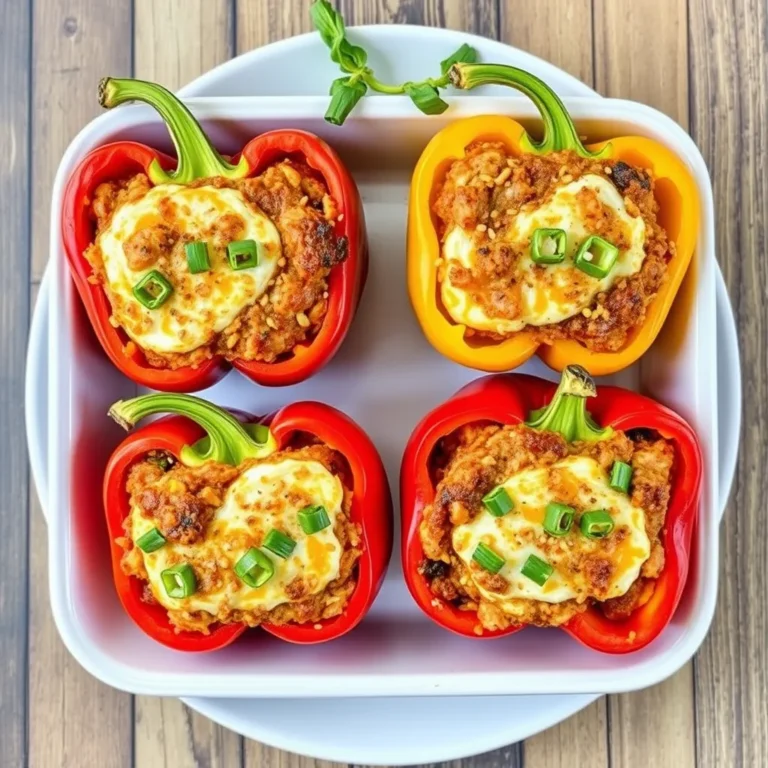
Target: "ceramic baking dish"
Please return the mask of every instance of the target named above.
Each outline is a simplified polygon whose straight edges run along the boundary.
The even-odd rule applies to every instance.
[[[712,620],[717,590],[718,462],[714,239],[711,187],[704,162],[692,141],[676,123],[649,107],[618,100],[568,99],[566,103],[581,132],[593,140],[626,134],[647,136],[667,144],[685,160],[698,184],[703,212],[696,257],[660,337],[639,363],[609,380],[640,390],[678,410],[697,429],[705,454],[705,479],[689,583],[675,618],[656,642],[636,654],[614,657],[584,649],[562,632],[532,629],[490,643],[461,639],[437,627],[416,608],[403,584],[397,546],[383,590],[365,621],[351,634],[325,646],[295,647],[253,630],[227,649],[202,655],[176,653],[151,641],[124,614],[113,587],[100,493],[103,466],[123,434],[105,415],[112,401],[135,394],[136,386],[115,371],[96,342],[70,280],[58,232],[62,188],[73,167],[92,147],[126,137],[169,150],[165,129],[150,109],[125,107],[97,118],[78,135],[65,153],[55,181],[52,204],[48,381],[49,565],[51,600],[56,624],[69,650],[89,672],[112,686],[138,693],[180,696],[293,697],[564,693],[625,691],[651,685],[678,670],[698,648]],[[410,431],[424,413],[478,374],[441,358],[425,341],[407,302],[404,249],[407,193],[411,169],[428,139],[451,119],[472,114],[505,113],[535,128],[535,109],[522,98],[457,97],[443,116],[427,117],[415,112],[407,99],[368,98],[341,129],[323,123],[326,98],[252,98],[191,99],[188,103],[222,151],[235,151],[252,136],[272,128],[289,126],[317,132],[336,147],[354,174],[363,195],[371,248],[371,268],[361,308],[347,341],[333,362],[312,380],[290,388],[263,390],[234,372],[202,395],[258,414],[297,399],[320,399],[344,409],[369,432],[382,453],[396,497],[400,456]],[[539,361],[527,363],[521,370],[554,378]]]

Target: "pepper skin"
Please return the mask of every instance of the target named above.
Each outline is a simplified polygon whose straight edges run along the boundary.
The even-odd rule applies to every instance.
[[[111,548],[113,575],[118,595],[127,613],[144,632],[162,644],[179,651],[209,651],[224,647],[238,638],[248,628],[243,624],[219,624],[208,634],[175,630],[163,606],[141,601],[145,582],[122,572],[121,561],[124,550],[115,540],[126,535],[122,524],[131,511],[126,485],[130,467],[152,451],[165,451],[183,463],[192,465],[211,460],[237,465],[244,459],[264,456],[287,445],[295,433],[313,435],[344,456],[349,466],[352,495],[351,520],[362,527],[361,544],[363,551],[357,565],[357,583],[343,614],[308,626],[291,623],[278,626],[262,623],[261,628],[275,636],[294,644],[314,644],[334,639],[352,630],[363,618],[372,604],[384,579],[392,547],[392,505],[386,474],[375,446],[357,424],[333,407],[315,402],[300,402],[285,406],[272,415],[259,420],[238,412],[232,414],[193,396],[152,394],[116,403],[109,413],[126,428],[145,416],[155,413],[174,413],[133,431],[116,449],[107,464],[103,487],[103,497]],[[208,437],[207,445],[197,442]]]
[[[402,559],[406,584],[419,606],[435,623],[468,638],[493,638],[513,634],[524,627],[515,625],[503,630],[476,634],[479,623],[475,612],[463,611],[435,597],[420,569],[425,558],[419,533],[424,508],[434,501],[436,482],[430,470],[430,459],[439,441],[463,425],[483,421],[514,425],[527,422],[530,427],[560,432],[568,440],[596,440],[612,430],[652,429],[673,444],[675,455],[671,492],[662,539],[666,561],[649,600],[623,621],[610,621],[594,606],[569,620],[561,628],[591,649],[614,654],[637,651],[653,641],[672,619],[685,585],[691,553],[691,539],[698,511],[703,461],[697,438],[690,426],[675,413],[648,397],[618,387],[602,386],[596,396],[593,382],[580,366],[566,367],[560,389],[553,383],[527,375],[511,374],[483,377],[470,384],[428,414],[414,430],[405,451],[401,472]],[[582,418],[563,423],[549,405],[564,393],[584,399],[591,397],[589,414],[581,403]]]
[[[196,179],[218,176],[234,179],[257,175],[270,164],[287,156],[299,157],[322,177],[340,212],[335,225],[336,236],[348,238],[347,259],[331,271],[328,280],[328,309],[319,333],[306,343],[298,344],[289,356],[271,363],[235,360],[232,365],[258,384],[277,387],[297,383],[313,375],[331,359],[344,340],[358,306],[367,273],[367,245],[361,199],[353,179],[333,149],[321,139],[305,131],[285,129],[271,131],[251,140],[230,163],[220,156],[185,105],[163,87],[142,81],[106,78],[100,85],[100,102],[107,108],[138,99],[154,106],[166,122],[176,148],[177,160],[145,145],[130,141],[119,141],[95,149],[85,157],[72,174],[65,189],[61,224],[63,241],[72,276],[98,340],[111,361],[126,376],[141,385],[168,392],[193,392],[210,386],[227,372],[229,364],[219,355],[197,366],[167,369],[149,367],[140,349],[126,355],[127,334],[109,324],[110,303],[102,287],[89,281],[93,269],[83,254],[94,238],[94,226],[89,205],[98,184],[145,172],[154,185],[168,182],[185,185]]]
[[[535,143],[519,122],[502,115],[477,116],[455,121],[435,135],[424,150],[414,170],[410,193],[407,244],[407,278],[411,302],[423,331],[432,345],[445,356],[461,364],[488,372],[507,371],[518,367],[535,354],[556,371],[561,371],[569,364],[580,364],[594,375],[606,375],[626,368],[640,358],[651,345],[662,328],[693,255],[699,228],[700,207],[696,184],[682,160],[660,143],[643,137],[629,136],[584,146],[564,105],[547,85],[531,74],[510,66],[489,64],[455,64],[451,71],[451,79],[457,87],[467,89],[486,84],[508,85],[523,92],[535,102],[544,122],[544,139]],[[645,321],[634,333],[624,348],[616,352],[593,352],[574,340],[566,339],[543,345],[528,331],[521,331],[500,342],[472,346],[464,337],[465,327],[454,322],[442,311],[438,296],[437,266],[440,256],[440,245],[431,208],[449,162],[464,157],[466,147],[480,139],[503,141],[513,154],[544,154],[569,149],[582,156],[621,160],[631,165],[649,169],[657,181],[655,193],[659,204],[659,222],[677,247],[667,266],[667,279],[648,308]]]

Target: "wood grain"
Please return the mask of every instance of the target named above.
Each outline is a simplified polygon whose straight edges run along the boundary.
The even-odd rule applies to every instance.
[[[232,732],[222,728],[211,721],[193,712],[177,699],[145,697],[136,697],[135,748],[135,766],[142,768],[226,768],[242,765],[242,739]]]
[[[230,0],[135,0],[134,63],[136,77],[156,80],[172,90],[177,89],[232,56],[235,10]]]
[[[686,127],[688,119],[688,96],[687,13],[686,0],[645,0],[641,3],[630,0],[594,0],[595,72],[595,85],[600,93],[607,96],[631,99],[651,105],[668,114]],[[652,55],[648,55],[652,45]]]
[[[96,97],[97,81],[106,74],[130,75],[132,46],[123,31],[131,25],[130,0],[112,0],[108,7],[83,0],[35,0],[33,17],[32,152],[32,251],[33,279],[38,279],[48,258],[50,189],[59,160],[70,139],[100,110]],[[29,765],[44,768],[55,765],[70,768],[85,764],[116,768],[131,766],[132,698],[100,683],[83,670],[63,646],[50,613],[47,578],[30,580],[28,703]],[[30,574],[47,573],[47,534],[37,498],[32,492],[29,555]]]
[[[338,5],[349,25],[388,23],[415,24],[462,30],[495,39],[499,38],[499,14],[498,3],[493,0],[477,0],[473,3],[462,0],[400,0],[399,2],[390,0],[340,0]]]
[[[4,2],[0,7],[0,187],[4,201],[0,209],[0,227],[5,245],[5,257],[0,260],[0,412],[3,437],[0,441],[0,560],[2,567],[0,582],[0,757],[10,765],[22,765],[26,758],[27,575],[26,560],[28,529],[23,513],[27,509],[28,471],[23,449],[24,420],[22,410],[26,328],[29,314],[29,285],[30,263],[26,257],[29,247],[30,76],[29,69],[31,34],[29,14]]]
[[[228,0],[135,0],[134,16],[135,22],[134,50],[135,76],[159,82],[173,91],[233,55],[234,7]],[[140,696],[135,698],[135,729],[134,744],[136,765],[145,768],[176,768],[180,766],[222,768],[241,764],[242,739],[237,735],[194,713],[178,700]]]
[[[593,85],[593,50],[592,5],[591,0],[538,0],[534,3],[527,0],[509,0],[501,3],[500,24],[502,41],[530,52],[564,69],[586,83]],[[568,40],[578,41],[578,44],[563,44]]]
[[[765,534],[765,499],[768,492],[768,441],[765,434],[768,427],[768,274],[766,226],[768,219],[768,135],[765,130],[768,113],[768,10],[763,0],[692,0],[690,4],[691,94],[691,131],[707,162],[712,177],[716,212],[717,252],[736,312],[743,371],[743,416],[739,465],[732,498],[721,529],[721,574],[718,607],[713,627],[697,658],[695,668],[696,702],[696,740],[699,765],[724,767],[768,765],[768,602],[765,587],[768,582],[768,539]]]
[[[50,191],[61,156],[73,137],[95,116],[103,111],[97,101],[98,80],[106,75],[123,76],[130,74],[131,66],[130,32],[132,21],[130,0],[112,0],[108,3],[95,3],[90,0],[34,0],[33,115],[33,172],[32,266],[33,278],[39,281],[48,259],[48,243],[50,208]]]

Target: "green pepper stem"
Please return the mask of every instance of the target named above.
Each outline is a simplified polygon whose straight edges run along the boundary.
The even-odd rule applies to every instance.
[[[541,141],[536,142],[526,133],[521,145],[525,151],[536,154],[545,154],[556,151],[571,150],[584,157],[599,158],[606,156],[610,151],[610,144],[597,152],[592,152],[586,149],[566,108],[555,92],[545,83],[533,74],[512,66],[499,64],[461,63],[453,64],[449,72],[452,84],[459,89],[468,90],[479,86],[496,84],[509,86],[523,93],[533,101],[540,112],[544,125],[544,135]]]
[[[186,106],[168,90],[157,84],[140,80],[124,78],[104,78],[99,85],[99,103],[107,109],[129,101],[141,101],[153,107],[161,116],[166,124],[176,149],[178,164],[175,170],[166,172],[157,160],[153,161],[148,170],[149,175],[154,184],[168,183],[187,184],[196,179],[220,176],[232,179],[243,178],[249,173],[248,161],[243,156],[237,165],[229,164],[215,149],[197,121]]]
[[[131,429],[138,421],[149,415],[160,413],[170,413],[184,416],[196,422],[206,431],[207,435],[193,445],[184,446],[179,457],[185,465],[197,466],[207,461],[213,461],[237,466],[247,458],[262,458],[276,451],[276,442],[269,429],[263,425],[243,424],[225,410],[197,397],[183,394],[149,394],[116,402],[109,410],[110,417],[127,430]]]
[[[613,431],[610,427],[604,429],[597,425],[586,409],[586,398],[596,396],[596,389],[594,381],[585,369],[577,365],[568,365],[563,372],[559,385],[549,405],[541,409],[532,412],[526,424],[535,430],[558,432],[569,442],[582,441],[595,441],[609,438]]]

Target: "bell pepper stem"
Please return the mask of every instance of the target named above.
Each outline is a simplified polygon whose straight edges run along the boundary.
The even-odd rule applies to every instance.
[[[596,396],[596,388],[593,379],[585,369],[577,365],[568,365],[563,372],[559,385],[550,403],[545,407],[532,412],[526,424],[535,430],[559,432],[568,442],[602,440],[609,438],[613,431],[610,427],[604,429],[597,425],[586,409],[587,398]]]
[[[262,458],[274,452],[277,447],[275,439],[266,426],[253,424],[244,425],[227,411],[199,398],[183,394],[168,394],[160,393],[145,395],[117,402],[109,409],[109,415],[126,430],[130,429],[140,420],[152,414],[167,413],[182,415],[196,422],[206,431],[207,435],[193,445],[184,445],[179,458],[187,466],[196,466],[211,461],[237,466],[247,458]]]
[[[586,149],[564,104],[553,90],[545,83],[533,74],[509,65],[474,63],[456,63],[451,67],[449,74],[452,84],[459,89],[467,90],[484,85],[504,85],[512,87],[528,96],[536,105],[544,123],[544,134],[541,141],[536,142],[526,133],[521,144],[525,152],[536,154],[546,154],[557,151],[569,150],[588,158],[602,158],[610,153],[610,144],[595,153]]]
[[[196,179],[220,176],[232,179],[243,178],[249,173],[248,161],[243,156],[237,165],[230,164],[220,155],[187,107],[168,90],[157,84],[136,79],[107,77],[99,83],[99,103],[107,109],[129,101],[141,101],[151,106],[160,114],[167,126],[176,149],[178,161],[176,169],[169,172],[163,169],[157,160],[153,161],[147,173],[154,184],[170,183],[187,184]]]

